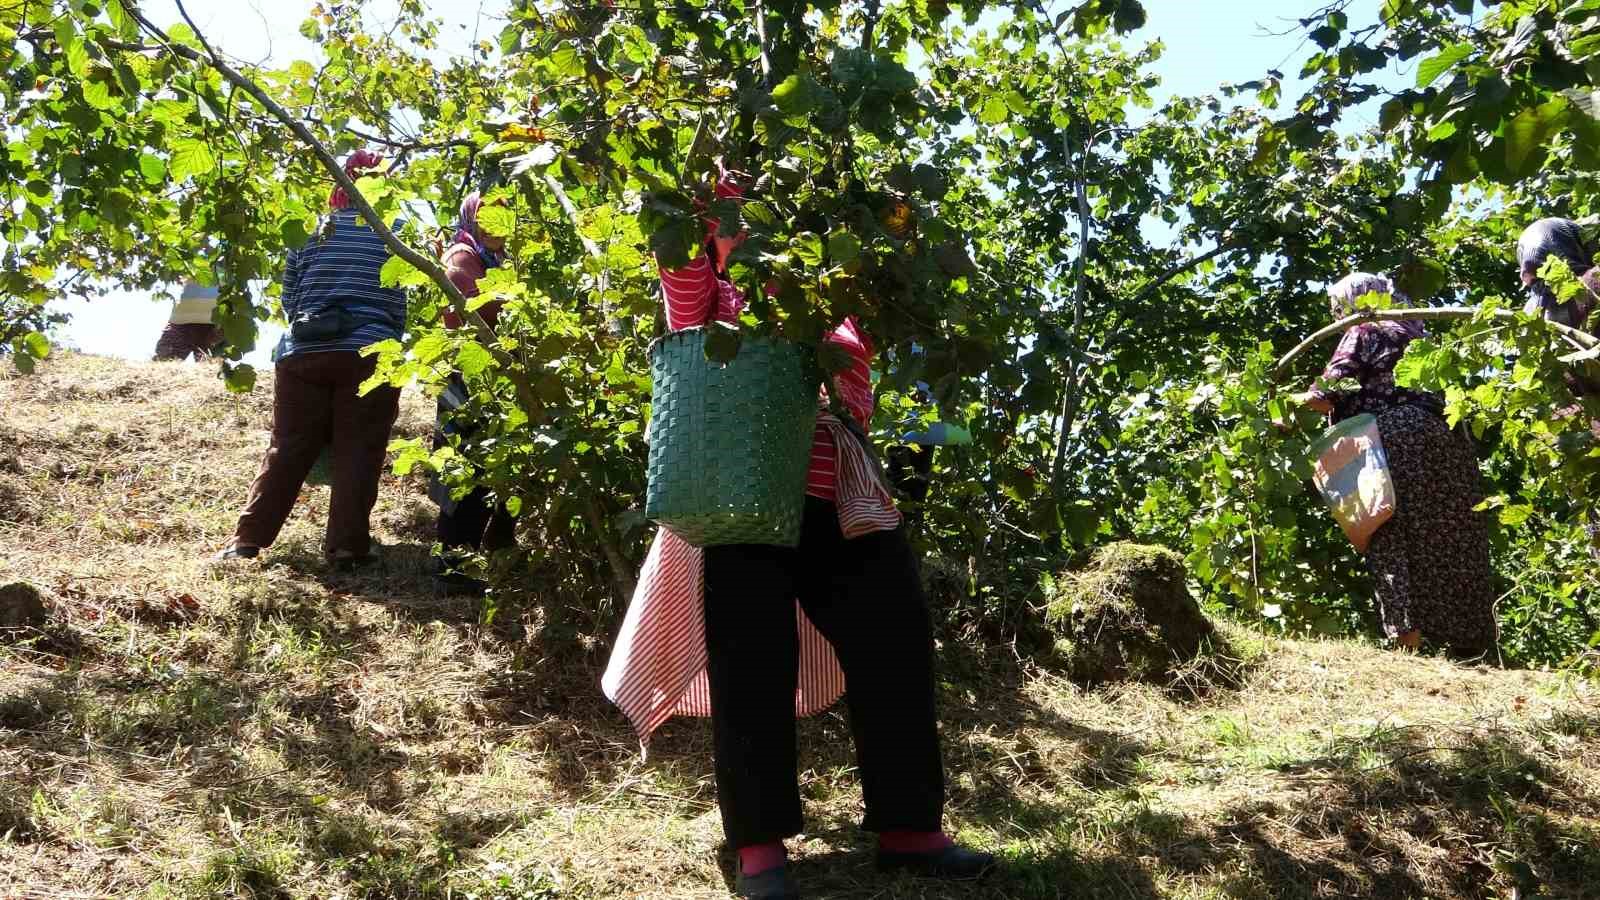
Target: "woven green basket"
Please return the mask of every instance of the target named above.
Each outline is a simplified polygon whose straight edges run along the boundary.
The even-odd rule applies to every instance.
[[[650,420],[646,516],[698,547],[747,543],[792,546],[798,545],[821,374],[810,351],[787,341],[746,335],[733,362],[723,366],[704,358],[705,328],[691,328],[660,337],[650,349],[653,412]]]

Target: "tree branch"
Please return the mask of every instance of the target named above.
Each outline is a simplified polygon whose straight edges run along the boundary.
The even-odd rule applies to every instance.
[[[881,0],[866,0],[865,19],[860,45],[861,49],[871,52],[873,47],[874,32],[880,16],[880,10]]]
[[[1365,310],[1349,316],[1319,330],[1299,343],[1279,360],[1272,373],[1273,382],[1279,381],[1292,361],[1307,350],[1330,337],[1341,334],[1352,326],[1371,321],[1429,320],[1438,319],[1465,319],[1475,317],[1484,311],[1474,307],[1457,306],[1419,309]],[[1579,348],[1592,349],[1600,345],[1600,339],[1567,325],[1539,319],[1545,326]],[[1518,319],[1519,313],[1510,310],[1498,309],[1491,312],[1495,318],[1510,320]]]
[[[1129,302],[1129,307],[1137,307],[1154,292],[1175,278],[1192,270],[1224,253],[1240,247],[1236,244],[1224,243],[1205,253],[1183,262],[1173,264],[1144,286]]]
[[[1079,251],[1075,264],[1073,315],[1067,343],[1069,347],[1076,341],[1081,329],[1086,286],[1085,279],[1091,216],[1087,195],[1087,169],[1092,140],[1085,121],[1079,126],[1083,136],[1075,188],[1077,210],[1080,222]],[[1053,491],[1058,491],[1066,460],[1068,441],[1079,403],[1081,368],[1074,360],[1063,389],[1055,451],[1050,474],[1050,483]],[[1063,62],[1068,59],[1066,47],[1040,0],[1033,0],[1034,10],[1050,25],[1050,33]],[[1061,138],[1064,167],[1070,165],[1074,156],[1067,132],[1063,131]]]
[[[390,149],[409,152],[428,152],[461,147],[469,148],[475,153],[477,149],[477,143],[467,138],[457,138],[434,142],[429,142],[416,139],[400,140],[380,136],[349,125],[338,126],[353,136],[366,142],[386,147]],[[325,127],[331,127],[326,121],[315,120]]]

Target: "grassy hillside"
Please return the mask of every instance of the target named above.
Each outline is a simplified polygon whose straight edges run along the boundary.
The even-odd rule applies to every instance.
[[[726,897],[728,867],[714,802],[706,722],[671,722],[645,761],[625,723],[597,692],[606,647],[551,647],[532,612],[479,627],[476,602],[435,596],[424,574],[432,511],[418,482],[386,478],[375,520],[385,562],[357,576],[328,572],[318,550],[327,489],[308,488],[282,541],[258,563],[209,570],[203,561],[225,541],[265,444],[270,382],[245,399],[226,395],[210,368],[64,356],[29,378],[0,374],[0,584],[24,579],[42,590],[51,612],[44,625],[0,638],[0,895],[11,897]],[[854,829],[860,803],[844,720],[836,710],[801,726],[810,833],[796,845],[800,881],[814,897],[1600,897],[1600,689],[1551,674],[1461,667],[1344,642],[1267,641],[1230,629],[1255,658],[1242,687],[1186,702],[1145,687],[1088,693],[994,653],[944,646],[943,713],[951,781],[950,823],[966,841],[1003,850],[1008,869],[978,890],[881,879],[872,871],[868,840]],[[408,393],[399,430],[413,436],[430,427],[430,404]]]

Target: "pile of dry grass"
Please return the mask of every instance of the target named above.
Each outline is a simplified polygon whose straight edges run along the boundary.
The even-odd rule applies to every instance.
[[[1232,660],[1232,652],[1189,592],[1183,559],[1164,547],[1118,542],[1099,548],[1084,567],[1062,573],[1050,586],[1045,619],[1056,632],[1053,662],[1077,682],[1093,685],[1124,681],[1137,681],[1162,685],[1195,685],[1207,671],[1222,672],[1227,666],[1205,659]]]

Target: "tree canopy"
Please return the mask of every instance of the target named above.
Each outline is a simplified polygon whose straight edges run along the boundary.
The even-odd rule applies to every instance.
[[[1331,2],[1299,22],[1312,47],[1304,96],[1285,97],[1283,73],[1154,106],[1152,65],[1162,46],[1127,42],[1148,16],[1136,0],[1052,4],[966,0],[614,0],[577,3],[513,1],[502,32],[441,64],[437,25],[422,0],[401,0],[393,28],[365,29],[359,0],[313,6],[302,29],[326,57],[273,69],[226,58],[191,21],[154,22],[134,0],[0,0],[0,99],[6,114],[3,337],[19,366],[48,353],[43,305],[59,293],[217,281],[233,388],[249,389],[254,372],[237,362],[272,316],[284,254],[315,235],[340,155],[365,145],[388,155],[387,171],[352,184],[376,224],[404,221],[386,278],[413,291],[407,339],[378,346],[379,379],[436,390],[457,369],[473,389],[469,414],[488,424],[469,444],[398,446],[397,468],[436,471],[461,490],[488,485],[539,539],[529,551],[558,608],[604,618],[627,595],[647,530],[640,510],[649,390],[646,347],[660,331],[655,268],[700,254],[705,216],[750,235],[732,257],[731,276],[752,299],[741,329],[775,329],[806,342],[846,315],[857,316],[880,350],[880,436],[893,437],[907,420],[939,416],[967,424],[976,442],[940,456],[922,539],[970,571],[975,627],[1008,627],[1036,601],[1040,573],[1112,537],[1155,539],[1181,550],[1208,597],[1286,630],[1342,632],[1375,618],[1357,561],[1307,483],[1309,433],[1282,434],[1283,392],[1320,368],[1302,356],[1283,380],[1274,365],[1287,348],[1329,322],[1323,288],[1353,269],[1389,272],[1415,302],[1482,307],[1411,350],[1399,377],[1446,392],[1450,416],[1481,439],[1497,517],[1505,654],[1530,663],[1577,663],[1600,636],[1583,522],[1600,453],[1561,382],[1564,371],[1594,366],[1521,308],[1512,244],[1523,225],[1543,215],[1594,218],[1600,139],[1600,0],[1386,0],[1376,22],[1352,21],[1345,2]],[[464,192],[484,191],[483,228],[508,239],[508,260],[468,303],[432,261]],[[712,188],[720,171],[741,172],[743,198],[719,199]],[[490,301],[506,304],[495,331],[471,313]],[[1415,73],[1412,87],[1391,91],[1395,68]],[[915,401],[916,383],[929,384],[937,411]],[[468,324],[443,324],[453,306]]]

